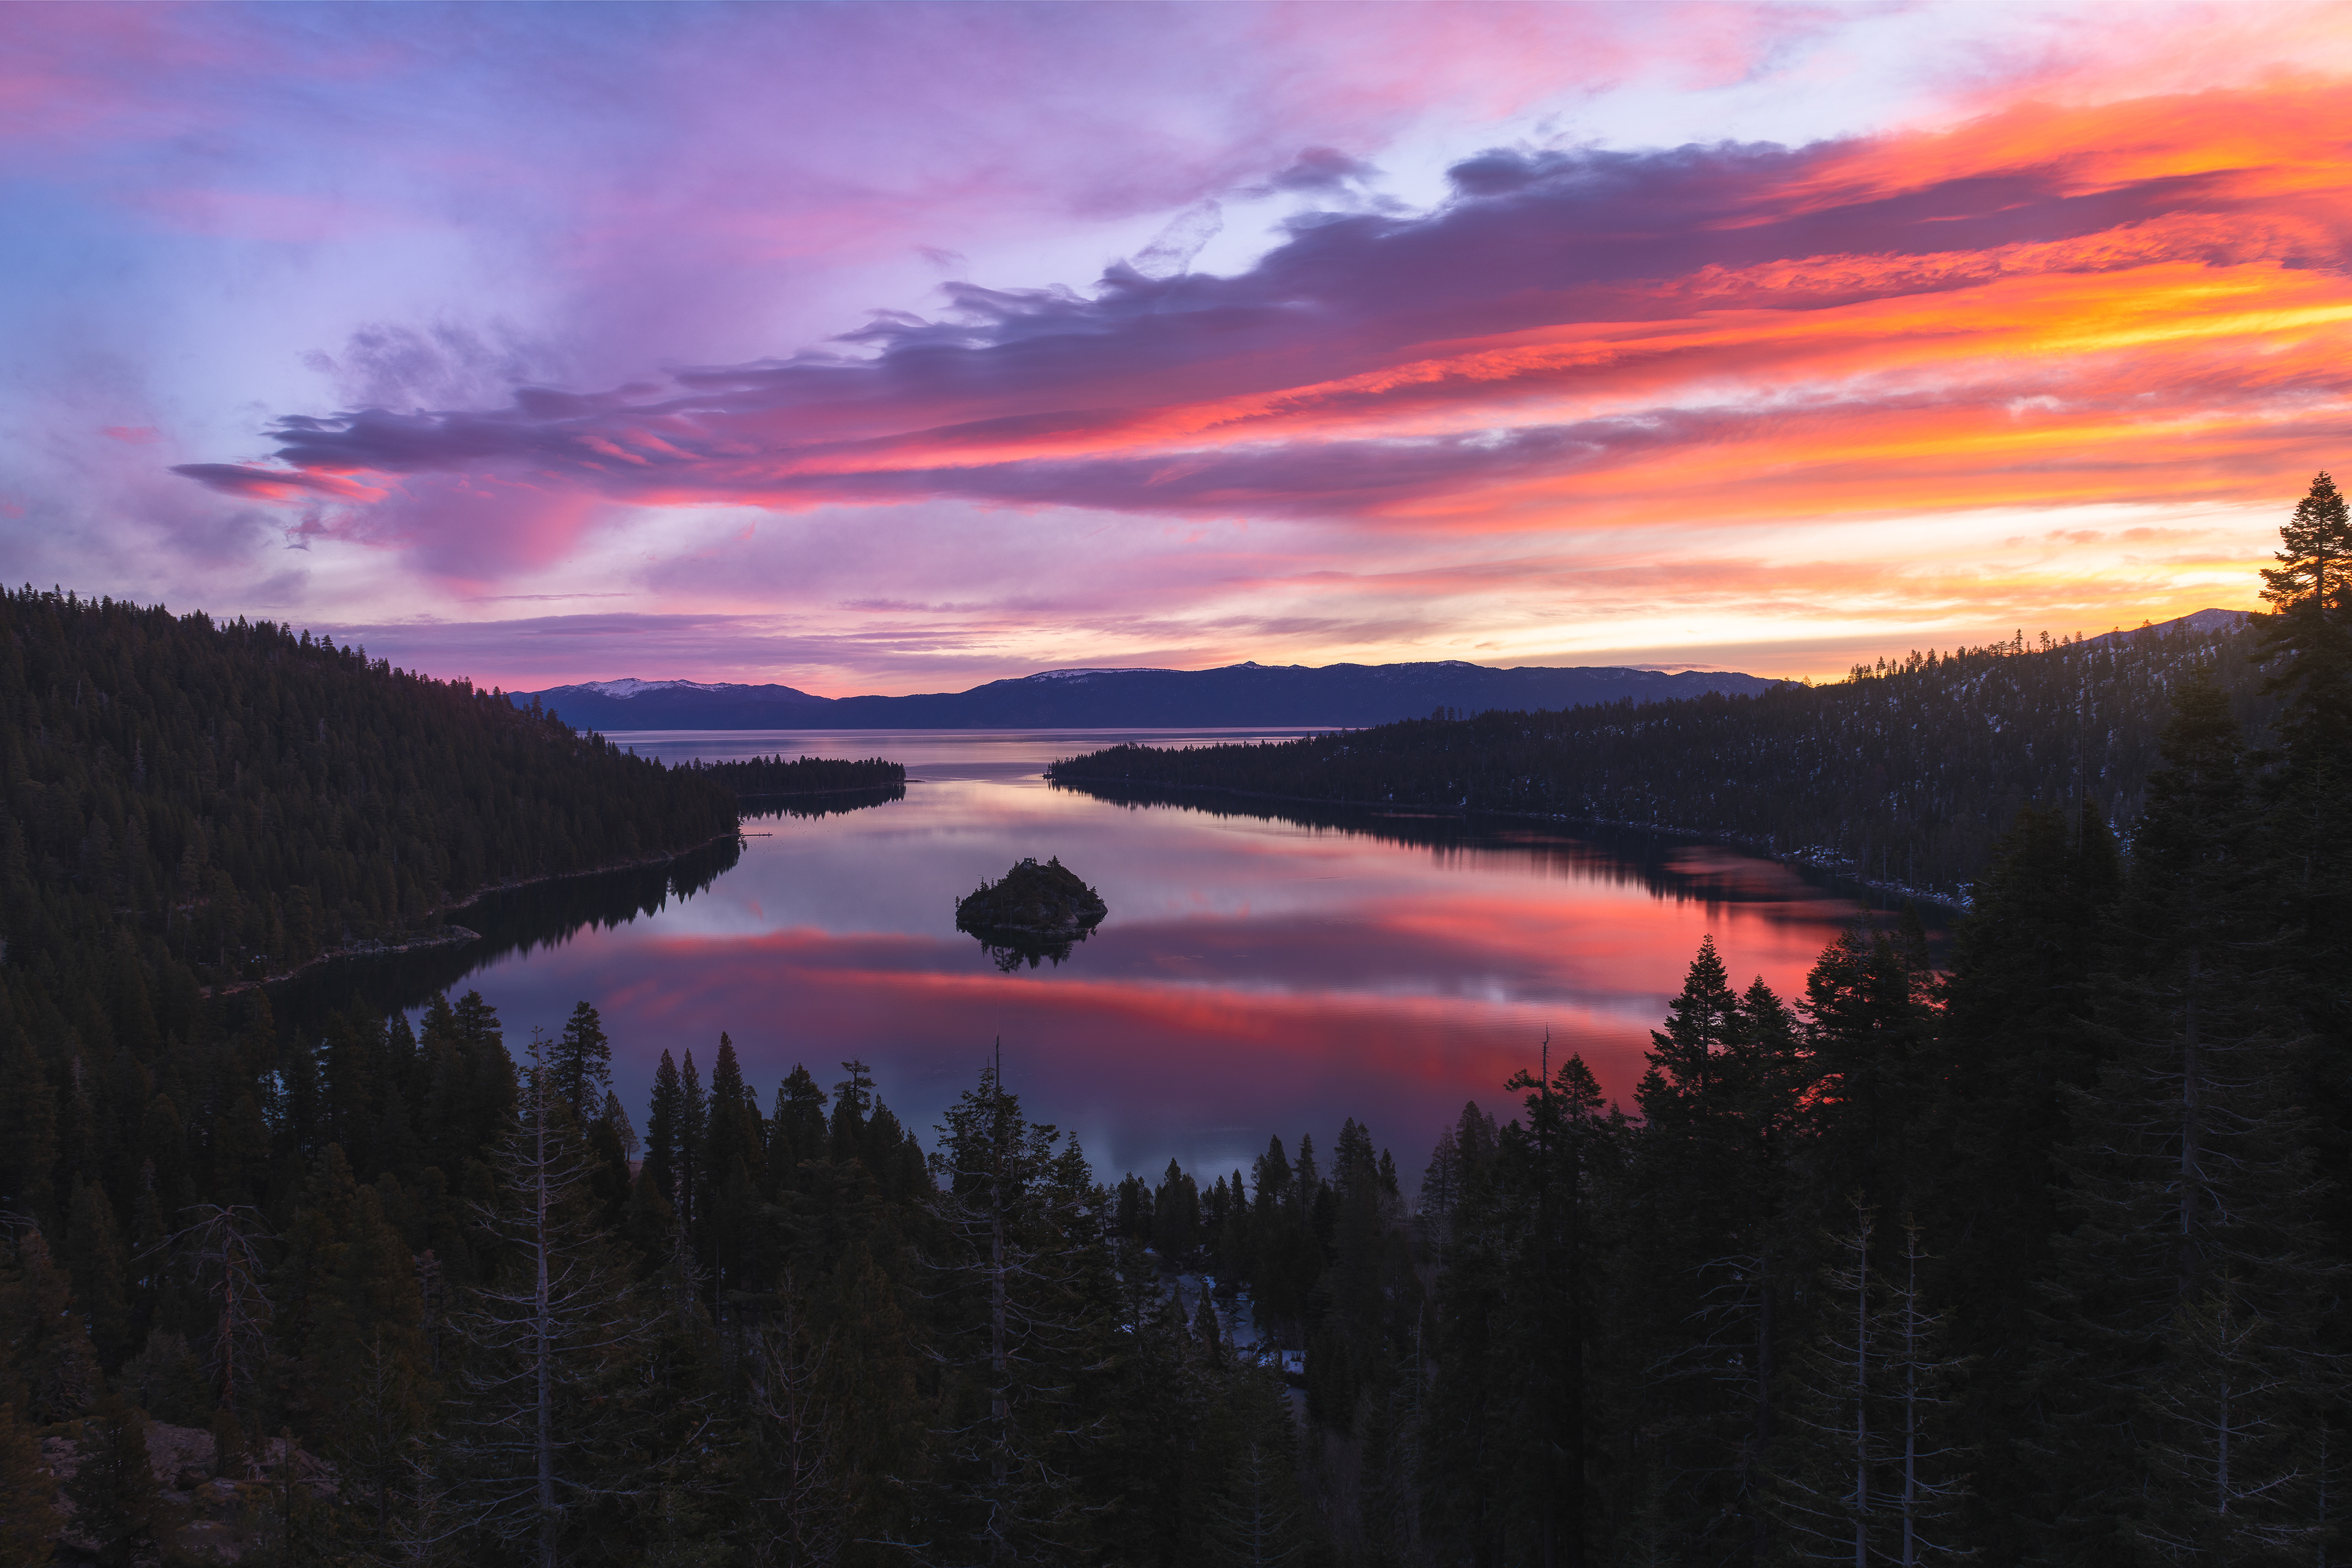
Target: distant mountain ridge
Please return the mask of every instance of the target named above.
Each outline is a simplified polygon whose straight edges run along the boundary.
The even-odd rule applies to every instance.
[[[624,679],[509,694],[520,706],[536,700],[574,726],[603,731],[662,730],[1355,727],[1428,716],[1439,707],[1469,714],[1496,710],[1549,710],[1622,700],[1652,701],[1711,693],[1743,694],[1765,690],[1779,682],[1738,672],[1688,671],[1674,674],[1622,667],[1490,667],[1457,660],[1378,665],[1267,666],[1251,662],[1199,671],[1156,668],[1065,668],[994,681],[961,692],[826,699],[786,686]]]

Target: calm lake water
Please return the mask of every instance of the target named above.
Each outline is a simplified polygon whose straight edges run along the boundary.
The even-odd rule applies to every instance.
[[[1507,1109],[1502,1084],[1551,1037],[1554,1054],[1580,1051],[1612,1095],[1631,1095],[1647,1043],[1702,936],[1712,931],[1739,984],[1758,973],[1785,995],[1859,908],[1851,896],[1780,866],[1723,848],[1641,837],[1596,837],[1530,822],[1291,807],[1211,796],[1110,799],[1047,784],[1041,771],[1054,758],[1119,742],[1234,738],[1226,731],[839,732],[621,733],[613,740],[671,760],[775,753],[891,757],[909,768],[904,797],[865,805],[835,796],[747,820],[745,842],[660,871],[573,880],[489,899],[456,917],[487,939],[469,948],[341,965],[300,981],[287,1000],[299,1010],[352,999],[413,1007],[439,987],[478,988],[499,1010],[514,1045],[536,1024],[556,1030],[579,998],[596,1004],[614,1043],[615,1082],[639,1124],[659,1051],[692,1051],[705,1070],[725,1029],[765,1104],[796,1061],[830,1088],[849,1058],[869,1063],[885,1100],[923,1136],[1002,1037],[1007,1082],[1033,1115],[1074,1130],[1106,1178],[1181,1161],[1203,1177],[1246,1165],[1273,1132],[1328,1151],[1343,1116],[1363,1121],[1414,1182],[1438,1132],[1467,1100]],[[1105,896],[1109,917],[1066,962],[1007,973],[952,921],[955,900],[1024,856],[1057,857]]]

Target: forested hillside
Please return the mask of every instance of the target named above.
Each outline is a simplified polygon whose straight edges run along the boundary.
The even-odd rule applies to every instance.
[[[2136,820],[2173,696],[2195,669],[2212,671],[2238,720],[2261,734],[2273,705],[2247,654],[2260,634],[2250,625],[2206,628],[2178,625],[2074,642],[2016,642],[1857,668],[1844,683],[1672,700],[1414,721],[1292,742],[1164,748],[1121,746],[1058,762],[1048,776],[1069,787],[1240,791],[1278,796],[1524,813],[1707,833],[1854,871],[1871,879],[1952,898],[1983,875],[1994,842],[2022,806],[2087,798],[2118,826]]]
[[[287,1029],[260,987],[186,1009],[185,1031],[93,1041],[57,1013],[0,1016],[0,1563],[691,1564],[1408,1568],[1988,1563],[2065,1568],[2324,1563],[2343,1554],[2352,1411],[2352,521],[2324,477],[2290,524],[2241,691],[2268,702],[2270,743],[2257,748],[2210,673],[2177,669],[2126,839],[2097,800],[2021,810],[2001,832],[1940,973],[1915,921],[1858,924],[1829,945],[1795,996],[1745,983],[1702,944],[1626,1105],[1608,1104],[1582,1060],[1545,1056],[1454,1119],[1408,1195],[1395,1157],[1352,1120],[1326,1145],[1274,1139],[1248,1170],[1106,1179],[1067,1133],[1031,1121],[993,1061],[925,1136],[898,1121],[858,1061],[829,1086],[797,1067],[763,1100],[722,1034],[705,1066],[673,1041],[640,1117],[610,1089],[612,1047],[592,1002],[520,1033],[475,994],[406,1015],[356,1005],[321,1028]],[[1235,1329],[1289,1352],[1296,1370],[1242,1352]],[[108,993],[89,1018],[136,1016]]]
[[[1738,672],[1664,672],[1614,667],[1500,668],[1446,660],[1371,666],[1264,666],[1252,662],[1205,670],[1088,668],[1050,670],[950,693],[823,699],[788,687],[627,679],[509,694],[515,702],[538,701],[610,731],[769,729],[813,726],[829,730],[1295,726],[1378,723],[1444,707],[1465,711],[1757,689],[1771,683]]]
[[[1999,842],[1946,974],[1934,972],[1916,930],[1855,931],[1826,950],[1799,996],[1780,998],[1698,952],[1626,1111],[1604,1106],[1579,1061],[1523,1082],[1522,1121],[1497,1132],[1473,1110],[1439,1147],[1423,1187],[1422,1222],[1443,1244],[1432,1313],[1436,1375],[1392,1384],[1386,1409],[1417,1415],[1439,1562],[1651,1563],[2317,1564],[2341,1559],[2352,1412],[2352,521],[2325,474],[2288,523],[2251,647],[2223,646],[2218,672],[2272,703],[2272,746],[2254,748],[2227,691],[2203,673],[2164,674],[2171,690],[2126,845],[2107,826],[2113,797],[2020,813]],[[2015,652],[1959,661],[1968,679],[2034,668]],[[1845,700],[1868,711],[1876,679]],[[2159,671],[2190,656],[2158,647]]]
[[[667,855],[722,836],[735,824],[731,797],[711,783],[635,758],[465,682],[436,681],[268,623],[226,622],[27,588],[0,596],[0,788],[7,806],[0,843],[0,973],[18,1026],[37,1032],[62,1072],[70,1028],[85,1060],[104,1063],[119,1044],[149,1054],[169,1032],[188,1037],[197,987],[287,972],[330,950],[432,933],[445,910],[487,887]]]

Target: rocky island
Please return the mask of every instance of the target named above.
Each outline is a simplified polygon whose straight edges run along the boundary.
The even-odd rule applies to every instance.
[[[1013,866],[1001,881],[984,885],[957,903],[956,927],[979,938],[1001,968],[1010,972],[1024,959],[1033,969],[1043,957],[1057,963],[1067,957],[1073,942],[1084,941],[1108,914],[1106,900],[1055,858],[1042,864],[1031,857]]]

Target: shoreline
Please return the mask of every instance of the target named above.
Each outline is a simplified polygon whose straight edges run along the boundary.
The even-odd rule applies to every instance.
[[[839,795],[877,793],[892,789],[903,789],[907,781],[902,780],[877,784],[842,786],[826,789],[739,794],[734,797],[740,802],[803,798]]]
[[[481,934],[465,927],[444,922],[444,934],[394,943],[373,940],[365,944],[346,944],[324,951],[293,968],[255,979],[201,988],[201,995],[209,1000],[284,982],[330,962],[389,955],[441,947],[455,946],[482,940]],[[436,912],[444,915],[470,906],[490,895],[555,881],[668,864],[731,837],[741,837],[740,824],[737,828],[677,851],[564,872],[550,873],[478,888],[465,899],[440,906]]]
[[[1457,816],[1466,820],[1474,816],[1599,826],[1649,833],[1659,833],[1734,847],[1764,858],[1829,874],[1852,885],[1965,913],[1973,904],[1966,894],[1948,894],[1848,873],[1852,860],[1822,858],[1806,850],[1782,851],[1770,847],[1769,842],[1727,831],[1565,814],[1337,797],[1300,796],[1219,785],[1141,783],[1124,780],[1060,780],[1048,773],[1048,783],[1066,788],[1091,783],[1145,791],[1183,791],[1297,804],[1355,807],[1380,812]]]

